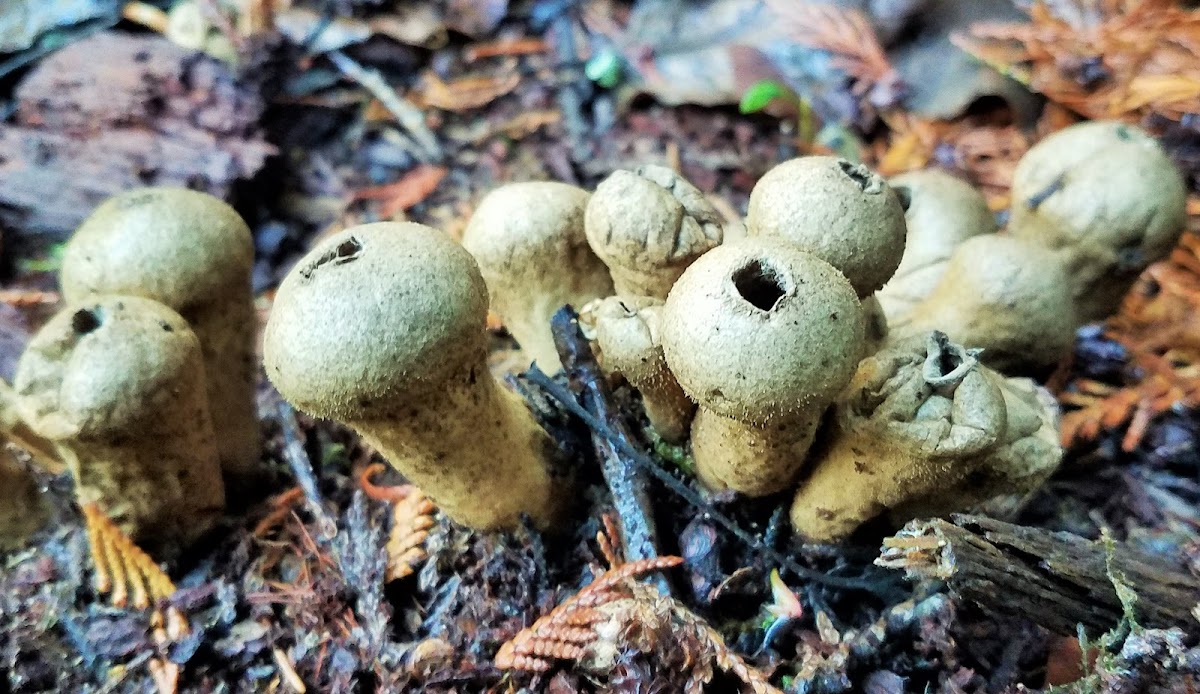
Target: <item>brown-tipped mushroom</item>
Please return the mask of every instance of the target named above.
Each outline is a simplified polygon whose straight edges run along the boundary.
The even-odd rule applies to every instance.
[[[660,327],[662,300],[646,297],[607,297],[591,309],[596,339],[602,352],[605,370],[620,372],[641,394],[648,420],[656,432],[667,442],[680,443],[687,439],[695,405],[685,394],[666,363],[661,344]]]
[[[786,489],[797,477],[824,410],[855,372],[863,338],[863,323],[858,296],[844,276],[827,263],[782,238],[747,238],[710,251],[683,274],[667,298],[662,317],[662,342],[666,361],[686,393],[700,405],[691,429],[693,451],[699,477],[712,488],[730,488],[749,495],[765,495]]]
[[[977,353],[950,342],[943,333],[934,332],[897,343],[863,361],[845,393],[838,398],[827,435],[828,441],[800,484],[791,509],[792,528],[810,542],[842,540],[865,522],[888,511],[896,524],[920,515],[937,515],[966,509],[996,493],[1026,493],[1042,483],[1062,459],[1052,415],[1024,381],[1011,381],[978,363]]]
[[[544,366],[558,366],[559,360],[549,325],[551,315],[565,304],[578,308],[595,299],[612,295],[613,285],[608,269],[591,250],[584,231],[584,212],[590,195],[576,186],[554,182],[525,182],[506,185],[491,192],[482,200],[465,229],[462,243],[475,259],[488,286],[492,308],[500,317],[528,357]]]
[[[893,321],[901,319],[931,292],[941,278],[950,257],[959,244],[971,237],[995,232],[997,228],[995,218],[982,194],[967,182],[936,168],[901,174],[890,179],[889,183],[906,202],[905,217],[907,233],[903,257],[891,280],[875,294],[885,314]]]
[[[471,255],[440,231],[414,223],[380,223],[353,227],[324,240],[300,261],[281,283],[264,333],[264,359],[268,376],[284,397],[306,413],[347,423],[456,521],[478,529],[515,527],[525,512],[542,528],[550,526],[565,500],[561,482],[551,475],[550,464],[555,446],[519,397],[491,378],[486,365],[487,288]]]
[[[169,554],[186,546],[213,526],[224,508],[224,490],[205,388],[204,364],[198,339],[181,316],[160,303],[139,297],[107,295],[69,304],[34,336],[18,364],[14,385],[22,417],[37,434],[55,441],[76,480],[76,495],[81,504],[94,502],[131,537]]]
[[[698,189],[669,168],[647,164],[633,171],[618,170],[601,182],[589,201],[585,216],[586,234],[592,249],[609,268],[617,294],[624,296],[645,296],[663,299],[684,270],[701,255],[720,244],[724,237],[724,219]]]
[[[936,330],[944,332],[955,342],[973,348],[983,348],[982,358],[989,365],[1006,373],[1050,368],[1058,363],[1073,345],[1074,333],[1080,323],[1075,313],[1071,293],[1072,279],[1060,255],[1027,240],[999,234],[986,234],[969,239],[961,244],[952,255],[938,284],[903,320],[890,323],[891,339],[898,340]]]
[[[1133,125],[1112,121],[1092,121],[1071,126],[1046,137],[1026,153],[1014,170],[1010,233],[1070,254],[1077,311],[1082,321],[1098,320],[1111,314],[1144,268],[1169,254],[1184,229],[1186,214],[1186,186],[1177,168],[1155,139]]]
[[[256,361],[254,344],[257,322],[251,291],[253,245],[248,227],[232,208],[213,196],[180,188],[147,188],[128,191],[105,201],[85,220],[65,247],[61,272],[62,290],[67,301],[79,301],[90,295],[115,294],[141,296],[167,305],[185,318],[201,343],[207,375],[207,390],[224,471],[240,476],[251,472],[259,465],[259,429],[255,406]]]
[[[892,276],[901,261],[905,246],[905,221],[902,201],[883,178],[866,167],[837,157],[811,156],[790,160],[774,167],[761,178],[751,192],[746,220],[749,236],[773,236],[786,239],[826,261],[848,278],[860,297],[865,298],[883,286]]]

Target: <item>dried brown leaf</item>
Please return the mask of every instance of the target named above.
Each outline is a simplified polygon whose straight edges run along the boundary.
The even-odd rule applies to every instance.
[[[423,76],[423,88],[419,95],[413,95],[414,100],[427,106],[454,112],[463,112],[483,107],[500,97],[513,91],[520,82],[520,75],[515,71],[499,77],[482,76],[478,77],[465,77],[446,82],[442,81],[436,74],[430,71]]]
[[[360,189],[354,193],[354,200],[380,200],[379,213],[381,217],[391,219],[400,212],[407,210],[426,199],[438,186],[447,173],[446,167],[432,165],[419,165],[394,183]]]
[[[93,502],[82,505],[95,571],[95,588],[98,593],[110,593],[112,605],[123,607],[131,602],[135,608],[144,609],[152,603],[167,598],[176,591],[174,584],[153,559],[139,547]]]

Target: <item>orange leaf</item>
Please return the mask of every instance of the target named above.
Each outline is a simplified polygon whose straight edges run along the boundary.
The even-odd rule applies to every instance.
[[[379,209],[380,216],[390,219],[398,213],[409,209],[426,199],[436,188],[447,173],[447,168],[433,165],[421,165],[412,170],[400,179],[392,183],[360,189],[354,193],[354,200],[375,200],[381,202]]]
[[[445,83],[431,71],[426,73],[423,79],[424,89],[417,99],[426,105],[449,111],[460,112],[479,108],[488,104],[497,98],[513,91],[520,82],[520,75],[514,72],[502,77],[465,77]]]

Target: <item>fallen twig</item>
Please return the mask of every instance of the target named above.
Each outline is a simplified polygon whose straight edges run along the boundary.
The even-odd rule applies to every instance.
[[[646,488],[646,473],[620,452],[602,435],[593,431],[592,439],[600,457],[603,475],[609,487],[622,530],[622,537],[628,557],[635,561],[657,557],[655,520]],[[577,313],[569,307],[563,307],[551,318],[551,329],[561,360],[580,401],[587,411],[605,423],[613,434],[628,442],[632,436],[618,409],[612,403],[607,382],[596,361],[590,345],[580,330]],[[664,595],[670,593],[669,584],[660,576],[656,576],[656,585]]]
[[[384,107],[395,116],[400,126],[406,130],[414,144],[414,154],[426,161],[440,161],[444,156],[435,134],[426,126],[423,112],[393,89],[377,71],[366,68],[339,51],[333,51],[326,54],[334,64],[345,76],[361,85],[375,96]]]

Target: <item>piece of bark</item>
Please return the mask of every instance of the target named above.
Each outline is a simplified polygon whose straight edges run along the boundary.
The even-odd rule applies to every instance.
[[[12,123],[0,125],[0,224],[19,234],[44,234],[57,239],[66,237],[99,202],[116,193],[138,185],[181,185],[229,200],[235,182],[255,175],[274,148],[263,139],[258,123],[264,108],[258,92],[238,80],[223,63],[179,47],[158,36],[102,32],[72,44],[42,61],[16,88],[17,109]]]
[[[933,579],[945,581],[952,593],[1001,614],[1018,615],[1058,633],[1074,636],[1080,623],[1094,636],[1115,628],[1123,617],[1123,609],[1116,584],[1136,594],[1133,610],[1136,621],[1144,627],[1181,627],[1196,633],[1198,625],[1192,613],[1200,599],[1200,579],[1158,558],[1145,554],[1121,542],[1092,541],[1072,534],[1010,524],[984,517],[955,515],[952,522],[937,519],[912,521],[895,536],[885,539],[878,566],[904,569],[910,579]]]

